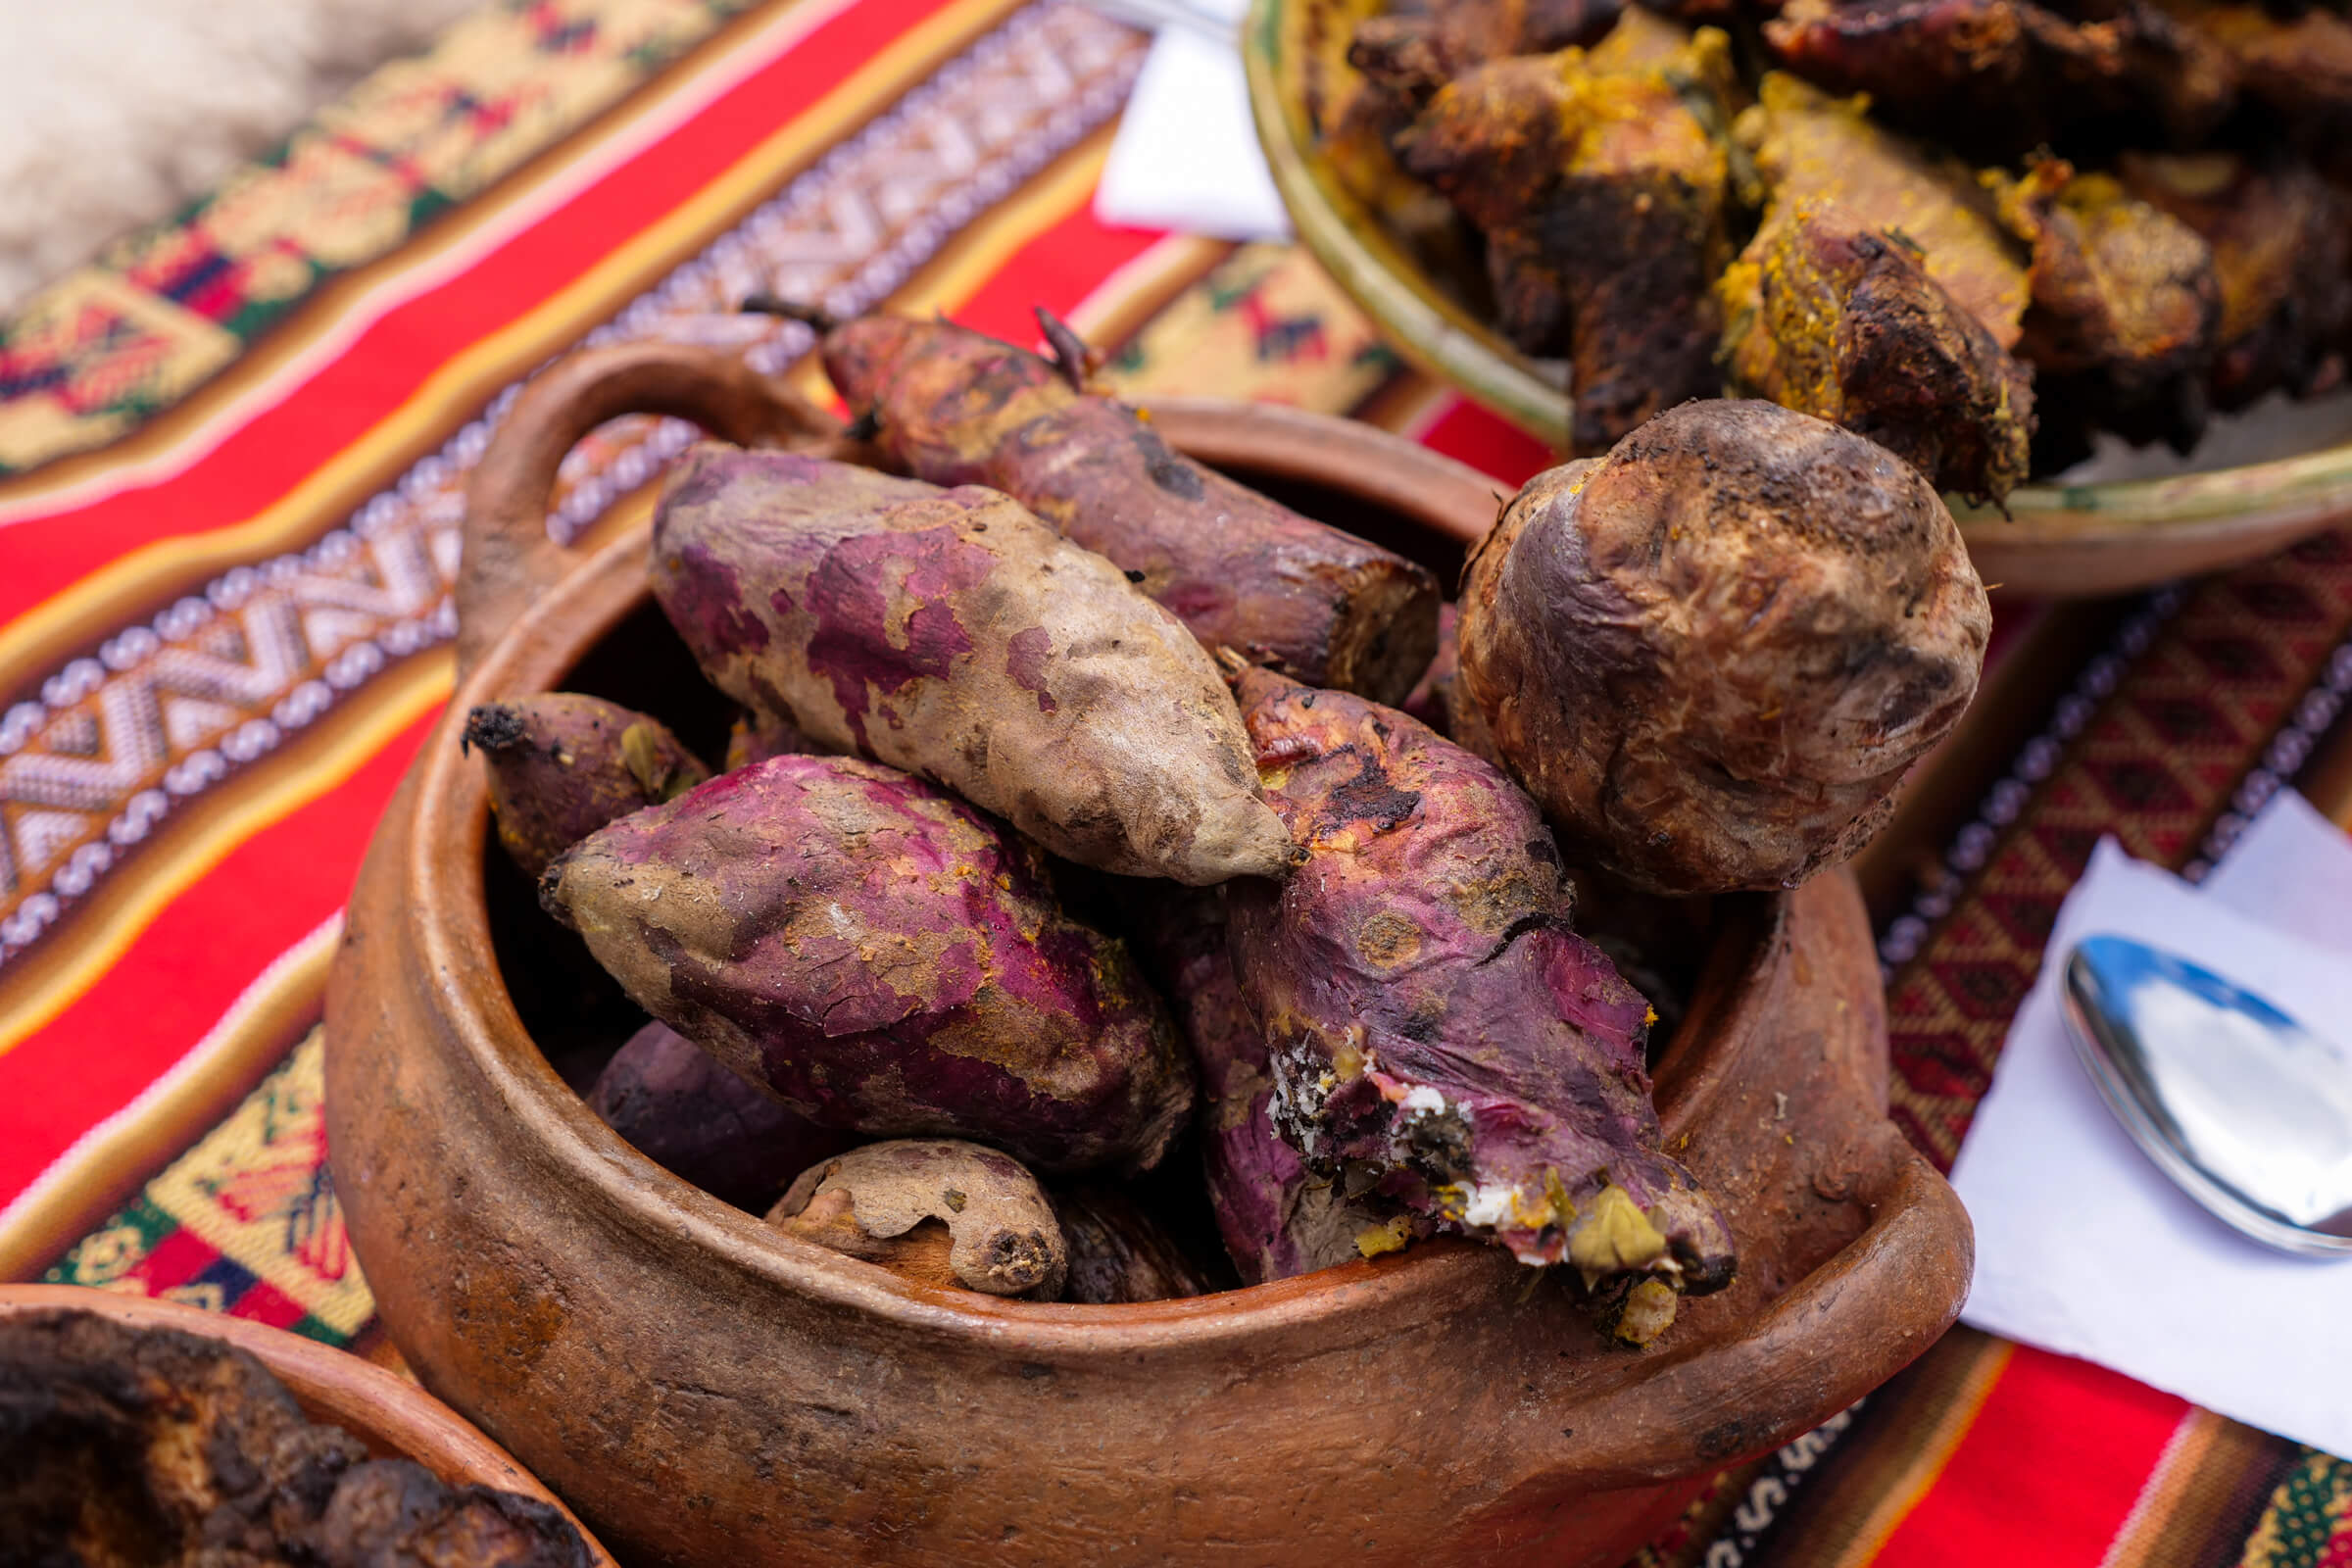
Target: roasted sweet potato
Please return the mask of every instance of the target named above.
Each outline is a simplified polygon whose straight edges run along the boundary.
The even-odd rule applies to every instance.
[[[988,1142],[1044,1170],[1153,1165],[1190,1115],[1195,1076],[1171,1022],[1121,944],[1064,916],[1055,906],[1047,860],[1037,847],[933,786],[896,770],[845,758],[785,756],[723,775],[669,803],[616,821],[564,854],[542,879],[542,903],[575,930],[638,1004],[810,1120],[874,1136],[954,1136]]]
[[[1674,894],[1792,885],[1855,853],[1885,819],[1903,771],[1955,723],[1974,694],[1991,622],[1987,601],[1949,513],[1920,472],[1849,431],[1765,402],[1689,404],[1653,420],[1599,459],[1542,473],[1522,490],[1469,563],[1460,606],[1461,687],[1486,720],[1489,744],[1543,806],[1571,857],[1653,891]]]
[[[2104,0],[2089,6],[2069,0],[2047,7],[2025,0],[1788,0],[1761,29],[1767,44],[1788,68],[1840,93],[1867,92],[1886,115],[1915,131],[1949,139],[1976,157],[2004,158],[2022,154],[2088,122],[2103,122],[2153,139],[2180,142],[2201,137],[2222,122],[2236,99],[2238,78],[2224,48],[2143,0]]]
[[[525,874],[536,878],[555,856],[612,819],[673,796],[709,777],[709,771],[660,720],[596,697],[553,692],[476,707],[468,713],[460,746],[480,751],[488,767],[492,808],[501,844]]]
[[[1227,891],[1235,977],[1269,1045],[1275,1125],[1311,1166],[1332,1174],[1360,1170],[1384,1196],[1448,1229],[1499,1243],[1528,1264],[1574,1263],[1590,1289],[1626,1275],[1654,1277],[1690,1295],[1720,1289],[1734,1274],[1733,1239],[1714,1203],[1663,1150],[1643,1058],[1647,1006],[1594,947],[1573,933],[1558,855],[1534,804],[1497,770],[1397,710],[1244,669],[1236,684],[1269,796],[1310,857],[1289,883],[1236,882]]]
[[[786,718],[746,710],[736,718],[730,728],[723,771],[730,771],[777,756],[797,754],[817,754],[821,752]]]
[[[937,1288],[959,1287],[991,1295],[1054,1299],[1063,1292],[1068,1253],[1054,1206],[1029,1171],[1002,1152],[955,1140],[899,1140],[860,1147],[803,1172],[766,1219],[782,1232],[880,1265],[913,1282]]]
[[[876,444],[893,462],[939,485],[985,484],[1015,498],[1078,545],[1108,559],[1210,647],[1229,647],[1319,683],[1395,699],[1407,690],[1432,650],[1439,589],[1430,571],[1383,549],[1314,521],[1171,451],[1135,411],[1106,398],[1081,394],[1055,365],[954,323],[876,315],[840,325],[824,339],[825,368],[846,401],[877,421]]]
[[[850,1147],[857,1135],[815,1124],[780,1102],[663,1023],[656,1021],[637,1032],[607,1064],[586,1097],[591,1109],[632,1147],[682,1179],[740,1208],[763,1211],[801,1171]]]
[[[1265,1034],[1241,995],[1229,952],[1228,922],[1220,897],[1205,890],[1185,890],[1142,906],[1134,921],[1138,949],[1183,1025],[1201,1078],[1201,1164],[1220,1238],[1245,1284],[1257,1284],[1324,1268],[1359,1256],[1359,1238],[1370,1238],[1375,1251],[1402,1245],[1402,1235],[1387,1228],[1396,1211],[1375,1200],[1350,1200],[1334,1174],[1311,1172],[1276,1129],[1270,1113],[1275,1092]]]
[[[1288,837],[1258,797],[1237,716],[1206,654],[1176,618],[1142,595],[1110,563],[1060,538],[1012,500],[973,485],[952,490],[798,455],[702,444],[682,461],[657,512],[650,575],[663,610],[715,683],[754,711],[790,720],[822,749],[867,756],[941,782],[1069,858],[1103,869],[1206,884],[1239,874],[1281,874],[1292,857]]]
[[[1074,1303],[1107,1304],[1180,1298],[1207,1294],[1215,1288],[1175,1240],[1143,1207],[1114,1188],[1090,1183],[1050,1193],[1068,1256],[1068,1275],[1060,1298]]]

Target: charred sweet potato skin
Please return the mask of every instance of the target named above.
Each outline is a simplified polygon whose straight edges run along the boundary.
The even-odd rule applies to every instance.
[[[660,720],[591,695],[548,693],[474,708],[468,715],[460,744],[481,753],[489,772],[492,807],[501,845],[526,875],[536,878],[555,856],[608,822],[703,782],[710,772]]]
[[[851,1147],[855,1135],[818,1125],[787,1107],[669,1027],[657,1021],[638,1031],[606,1065],[586,1097],[591,1109],[632,1147],[682,1179],[740,1208],[762,1211],[802,1170]]]
[[[1203,1175],[1221,1240],[1244,1283],[1255,1285],[1335,1265],[1358,1256],[1357,1238],[1390,1217],[1382,1207],[1349,1200],[1332,1176],[1313,1173],[1275,1128],[1271,1112],[1275,1091],[1265,1035],[1241,994],[1230,954],[1228,921],[1221,897],[1210,890],[1185,890],[1146,906],[1135,923],[1137,947],[1183,1027],[1201,1081],[1200,1136]]]
[[[936,484],[984,484],[1012,496],[1076,543],[1110,560],[1211,648],[1225,646],[1309,681],[1395,701],[1403,695],[1433,651],[1439,587],[1429,570],[1386,550],[1312,520],[1170,450],[1134,409],[1075,390],[1059,369],[1034,355],[949,322],[879,316],[845,323],[823,345],[828,373],[848,403],[878,420],[877,444],[892,462]]]
[[[1534,805],[1497,770],[1398,711],[1250,670],[1236,682],[1270,798],[1310,857],[1287,884],[1238,883],[1228,890],[1234,973],[1269,1046],[1276,1126],[1313,1168],[1370,1167],[1384,1195],[1446,1227],[1501,1243],[1528,1263],[1577,1262],[1591,1282],[1647,1271],[1692,1293],[1720,1288],[1735,1269],[1731,1235],[1714,1203],[1664,1152],[1644,1062],[1647,1005],[1596,949],[1573,933],[1558,855]]]
[[[1062,539],[1008,497],[973,486],[947,490],[819,459],[704,444],[687,456],[657,513],[651,574],[657,598],[712,681],[751,710],[791,720],[819,749],[869,757],[940,782],[1069,858],[1102,869],[1206,884],[1237,874],[1279,874],[1291,854],[1287,836],[1259,799],[1236,713],[1205,652],[1171,614],[1139,593],[1110,563]]]
[[[1851,432],[1764,402],[1687,405],[1651,422],[1599,461],[1571,464],[1531,480],[1470,561],[1461,605],[1462,686],[1484,718],[1489,743],[1543,807],[1572,857],[1653,892],[1676,894],[1790,886],[1853,854],[1884,821],[1903,771],[1955,723],[1975,692],[1990,623],[1988,604],[1947,510],[1918,471]]]
[[[1063,916],[1055,906],[1046,859],[1037,848],[923,780],[851,759],[785,756],[718,777],[673,802],[615,822],[559,858],[542,882],[542,903],[574,929],[637,1003],[809,1120],[877,1137],[949,1136],[993,1144],[1039,1169],[1145,1169],[1156,1162],[1191,1111],[1195,1077],[1168,1017],[1122,944]]]

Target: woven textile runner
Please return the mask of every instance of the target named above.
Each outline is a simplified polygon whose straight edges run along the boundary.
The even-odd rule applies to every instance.
[[[323,1164],[317,1019],[342,905],[369,831],[447,696],[459,490],[521,377],[576,343],[657,334],[737,347],[758,367],[805,376],[806,329],[728,309],[754,286],[855,309],[937,310],[1026,342],[1030,305],[1046,304],[1117,352],[1109,374],[1133,397],[1211,392],[1356,414],[1516,481],[1545,460],[1515,432],[1407,372],[1298,253],[1102,227],[1088,202],[1143,40],[1062,0],[540,1],[486,10],[425,56],[386,69],[180,220],[124,241],[0,328],[0,1278],[46,1278],[192,1300],[388,1359]],[[2151,602],[2088,666],[2031,671],[2047,718],[1885,938],[1902,1124],[1939,1161],[1955,1151],[2058,905],[2102,831],[2148,858],[2193,867],[2319,743],[2352,678],[2352,545],[2331,537],[2265,565]],[[1957,1332],[1891,1387],[1786,1450],[1725,1476],[1642,1560],[1656,1568],[1771,1564],[2352,1564],[2352,1469],[2082,1364]],[[639,417],[604,426],[567,460],[553,526],[568,537],[637,517],[686,426]]]

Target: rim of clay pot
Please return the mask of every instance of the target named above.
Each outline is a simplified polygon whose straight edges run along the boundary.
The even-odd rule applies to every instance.
[[[496,961],[481,870],[490,829],[486,779],[454,743],[459,716],[475,704],[553,688],[650,596],[643,575],[651,525],[642,521],[596,553],[519,616],[462,684],[424,755],[414,809],[417,836],[427,843],[412,910],[424,971],[434,977],[443,1014],[508,1110],[571,1180],[597,1192],[619,1219],[649,1235],[675,1236],[682,1227],[694,1243],[774,1287],[911,1325],[962,1332],[1017,1327],[1024,1349],[1075,1356],[1122,1355],[1163,1348],[1200,1348],[1341,1319],[1369,1300],[1423,1298],[1434,1319],[1447,1310],[1449,1281],[1496,1266],[1497,1250],[1451,1238],[1422,1242],[1396,1254],[1202,1297],[1108,1305],[1021,1301],[912,1285],[886,1271],[774,1230],[659,1166],[606,1126],[556,1073],[522,1024]],[[1668,1134],[1696,1115],[1728,1063],[1697,1052],[1708,1018],[1733,1007],[1760,980],[1788,906],[1785,894],[1718,899],[1716,936],[1684,1024],[1656,1066],[1657,1100]],[[1348,479],[1336,465],[1328,483]]]
[[[171,1301],[75,1285],[0,1285],[0,1321],[51,1311],[86,1312],[138,1330],[169,1329],[217,1341],[251,1353],[291,1393],[310,1420],[338,1426],[379,1452],[416,1461],[450,1485],[476,1485],[517,1494],[556,1507],[580,1534],[593,1564],[612,1568],[612,1558],[569,1508],[502,1447],[423,1388],[355,1354],[270,1325]]]

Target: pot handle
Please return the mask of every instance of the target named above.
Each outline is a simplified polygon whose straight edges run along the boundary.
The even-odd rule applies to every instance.
[[[716,436],[746,446],[813,446],[840,437],[840,421],[730,354],[707,347],[650,339],[573,352],[533,377],[498,429],[466,484],[462,562],[456,586],[458,674],[461,682],[514,618],[575,564],[570,552],[548,537],[545,521],[560,464],[572,445],[602,422],[627,414],[644,413],[685,417]]]
[[[1594,1441],[1570,1460],[1581,1477],[1604,1487],[1663,1482],[1691,1474],[1691,1457],[1727,1464],[1791,1440],[1818,1421],[1824,1408],[1841,1408],[1904,1368],[1945,1333],[1964,1298],[1973,1269],[1973,1232],[1965,1210],[1953,1190],[1889,1121],[1879,1123],[1876,1175],[1862,1198],[1874,1216],[1862,1233],[1755,1317],[1741,1336],[1642,1380],[1584,1411],[1580,1428]]]

